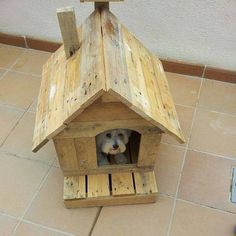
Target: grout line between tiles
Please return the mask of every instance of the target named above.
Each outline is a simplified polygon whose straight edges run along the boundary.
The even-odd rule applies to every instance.
[[[41,78],[41,75],[40,74],[36,74],[24,72],[12,69],[9,71],[16,73],[24,75],[29,75],[34,77],[38,77]]]
[[[198,105],[197,104],[196,108],[201,110],[215,113],[229,116],[234,117],[236,117],[236,114],[234,114],[222,112],[217,111],[208,109],[200,106]]]
[[[234,212],[229,211],[214,207],[198,203],[182,199],[178,198],[176,198],[176,200],[190,204],[197,206],[200,206],[204,208],[210,209],[213,210],[211,209],[218,211],[222,213],[227,213],[225,214],[229,213],[228,214],[236,215],[236,213]]]
[[[21,56],[25,54],[25,50],[22,50],[22,51],[18,56],[16,59],[9,68],[4,68],[2,69],[7,70],[0,76],[0,80],[2,80],[3,77],[11,70],[13,70],[11,69],[15,66],[13,65],[17,65],[16,64],[19,60]]]
[[[91,236],[93,232],[94,229],[99,217],[103,207],[100,207],[95,218],[89,233],[89,236]]]
[[[10,104],[4,103],[3,104],[0,100],[0,107],[3,108],[7,108],[15,111],[24,112],[26,109],[21,108]]]
[[[53,160],[50,162],[46,162],[39,159],[34,159],[30,157],[22,156],[15,153],[12,153],[6,150],[2,149],[0,149],[0,153],[6,154],[20,159],[28,160],[42,164],[49,166],[53,163],[54,163],[55,160]],[[56,158],[55,156],[54,159]]]
[[[59,233],[60,233],[70,236],[74,236],[74,234],[66,233],[68,232],[63,231],[50,227],[36,223],[29,220],[26,220],[24,219],[20,222],[23,223],[31,224],[35,226],[36,226],[52,231]]]
[[[48,165],[48,169],[45,175],[40,183],[37,188],[30,201],[29,200],[29,204],[26,207],[24,211],[19,218],[19,220],[15,227],[14,228],[12,232],[12,235],[14,235],[16,231],[26,214],[30,208],[34,200],[38,194],[42,187],[46,181],[46,180],[48,177],[52,168],[53,168],[53,167],[52,163],[49,167]]]
[[[4,212],[3,213],[0,209],[0,215],[6,217],[16,220],[19,220],[19,218],[8,214]]]
[[[22,114],[15,124],[9,132],[5,138],[0,145],[0,148],[3,146],[7,139],[17,126],[22,119],[29,109],[32,103],[31,103]]]
[[[190,133],[189,137],[188,142],[185,148],[184,156],[181,168],[180,175],[179,177],[177,186],[175,196],[174,202],[170,218],[170,220],[167,232],[167,236],[170,236],[170,234],[174,217],[176,207],[177,199],[178,194],[181,180],[183,170],[187,154],[188,148],[189,150],[189,145],[192,133],[192,131],[195,120],[197,109],[197,107],[199,100],[200,95],[203,82],[203,79],[201,79],[201,81],[199,89],[197,98],[196,107],[195,106],[193,117],[190,128]]]
[[[210,155],[214,158],[220,158],[232,161],[236,161],[236,158],[228,156],[223,155],[210,152],[200,150],[193,148],[188,148],[188,150],[194,151],[205,154]]]
[[[194,148],[189,147],[186,149],[193,151],[195,151],[201,153],[210,155],[215,158],[220,158],[233,161],[236,161],[236,158],[234,157],[229,156],[225,155],[218,154],[213,152],[209,152]],[[173,144],[165,142],[162,142],[161,140],[161,144],[163,144],[178,148],[185,149],[186,147],[187,146],[182,146],[177,144]]]

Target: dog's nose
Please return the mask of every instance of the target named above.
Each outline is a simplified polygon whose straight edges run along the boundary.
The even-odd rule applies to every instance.
[[[113,144],[113,148],[116,149],[118,149],[119,145],[117,144]]]

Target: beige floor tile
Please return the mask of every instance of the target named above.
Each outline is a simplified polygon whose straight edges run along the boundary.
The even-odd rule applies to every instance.
[[[25,53],[20,56],[18,61],[17,62],[13,67],[13,69],[19,71],[32,74],[41,74],[42,72],[42,67],[43,65],[49,57],[50,57],[51,53],[41,51],[33,50],[27,50]]]
[[[232,236],[236,235],[233,232],[236,220],[236,215],[234,214],[223,212],[216,210],[184,202],[178,201],[176,207],[173,223],[172,225],[171,236],[228,236]]]
[[[54,163],[53,166],[59,168],[60,168],[60,166],[58,158],[56,158]]]
[[[8,70],[2,69],[0,69],[0,78],[1,80],[1,76]]]
[[[0,104],[0,147],[7,136],[11,131],[16,124],[18,120],[19,120],[23,113],[23,111],[16,110],[5,106],[1,106]]]
[[[28,108],[38,94],[40,84],[40,80],[36,77],[29,75],[22,74],[10,71],[6,74],[3,77],[0,81],[0,102],[4,104],[11,105],[24,109]]]
[[[39,226],[34,224],[25,223],[21,223],[17,229],[14,235],[17,236],[65,236],[69,234],[62,233],[53,231]]]
[[[184,168],[182,175],[178,196],[182,199],[205,205],[220,209],[225,210],[236,213],[236,204],[231,203],[230,198],[230,189],[232,174],[232,166],[236,167],[236,161],[233,161],[226,159],[193,151],[188,151]]]
[[[210,152],[216,154],[224,155],[236,158],[236,116],[232,116],[230,115],[213,112],[198,109],[196,115],[195,120],[192,131],[190,142],[190,148],[201,151]]]
[[[182,144],[179,144],[174,138],[167,134],[164,134],[162,137],[162,142],[172,144],[184,146],[186,146],[188,142],[190,134],[190,130],[192,122],[194,112],[194,108],[186,107],[177,105],[176,108],[178,115],[181,128],[183,132],[184,136],[186,140],[186,143]]]
[[[14,228],[17,223],[17,220],[14,219],[6,216],[4,216],[0,214],[0,235],[5,236],[11,235],[11,231],[12,232]]]
[[[175,103],[178,104],[189,106],[196,106],[197,101],[201,82],[201,78],[183,75],[167,72],[166,74],[167,76],[172,95]]]
[[[23,212],[29,203],[33,196],[36,190],[46,173],[49,167],[41,163],[23,159],[12,156],[6,154],[0,153],[0,187],[1,191],[0,198],[0,210],[14,216],[20,216]]]
[[[37,103],[38,99],[36,98],[31,105],[29,109],[29,111],[34,112],[32,113],[36,113],[37,107]]]
[[[158,189],[160,193],[163,193],[174,196],[176,192],[179,178],[184,157],[185,149],[180,147],[173,146],[166,144],[161,144],[159,148],[158,153],[157,161],[155,167],[155,171]]]
[[[152,204],[136,205],[121,206],[105,207],[103,208],[93,231],[92,236],[102,236],[106,235],[119,236],[141,236],[145,236],[147,235],[152,236],[157,235],[159,236],[166,235],[170,218],[172,208],[173,204],[173,200],[167,197],[163,197],[159,196],[157,203]]]
[[[2,147],[3,150],[21,156],[33,159],[34,160],[39,160],[48,163],[52,163],[56,157],[56,152],[53,144],[51,140],[49,143],[48,143],[41,149],[36,153],[32,153],[32,144],[34,128],[35,118],[35,114],[30,112],[26,112],[23,117],[15,128],[12,132],[8,137]]]
[[[201,90],[199,102],[199,107],[202,107],[206,109],[216,111],[233,114],[236,114],[236,84],[231,83],[227,83],[219,81],[204,79],[204,81]]]
[[[24,49],[16,47],[9,46],[1,44],[0,47],[0,67],[7,68],[8,68],[13,65],[13,64],[19,56],[23,53]]]
[[[78,235],[88,235],[99,208],[90,208],[70,209],[66,209],[64,205],[62,197],[63,195],[63,177],[61,172],[62,171],[56,168],[53,168],[46,182],[37,196],[27,214],[26,215],[26,219],[31,220],[31,221],[67,232]]]

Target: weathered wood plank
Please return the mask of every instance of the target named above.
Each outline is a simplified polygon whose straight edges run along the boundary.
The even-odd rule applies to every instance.
[[[79,42],[81,46],[69,60],[66,59],[63,46],[53,54],[44,66],[42,79],[39,96],[39,102],[37,110],[35,128],[33,142],[33,150],[36,151],[46,143],[47,141],[65,128],[67,123],[74,119],[79,114],[88,106],[94,102],[98,97],[102,95],[105,89],[103,50],[101,30],[100,13],[96,10],[87,18],[83,25],[78,28]]]
[[[100,174],[117,173],[130,172],[149,171],[153,170],[154,168],[153,166],[149,166],[139,167],[138,168],[136,164],[125,164],[121,165],[111,165],[103,166],[102,168],[88,169],[80,169],[72,171],[64,171],[64,175],[67,176],[81,175],[94,174]]]
[[[69,123],[88,106],[92,104],[95,100],[103,94],[105,90],[105,81],[103,52],[103,48],[101,30],[101,26],[100,15],[99,11],[94,11],[85,21],[82,25],[81,33],[82,43],[81,42],[79,61],[77,57],[69,61],[66,72],[65,76],[67,81],[65,88],[64,107],[67,115],[65,123]]]
[[[75,200],[65,200],[64,203],[67,208],[85,207],[104,206],[118,205],[135,204],[139,204],[152,203],[156,202],[157,198],[157,194],[151,194],[147,195],[143,195],[119,196],[111,197],[113,196],[101,198],[91,198]]]
[[[76,51],[79,47],[79,41],[76,26],[76,20],[75,16],[74,9],[73,7],[63,7],[65,8],[61,8],[57,9],[57,15],[60,27],[62,37],[63,41],[64,48],[65,54],[67,59],[71,57]]]
[[[69,176],[71,177],[66,176],[65,178],[64,176],[64,200],[75,199],[81,199],[86,198],[85,176]]]
[[[97,168],[97,163],[96,146],[95,137],[85,137],[83,138],[75,138],[74,141],[76,151],[77,155],[78,163],[78,167],[80,170],[95,169]]]
[[[57,135],[57,138],[68,138],[87,137],[93,137],[102,132],[113,129],[128,129],[133,130],[142,134],[151,132],[154,133],[161,133],[160,129],[149,124],[149,123],[142,119],[132,119],[128,120],[115,120],[111,121],[89,122],[76,122],[69,124],[67,128],[63,130],[60,134]]]
[[[140,166],[154,166],[157,157],[158,147],[160,143],[161,139],[161,134],[155,133],[146,133],[141,136],[140,147],[138,161],[137,165]]]
[[[128,195],[132,195],[135,193],[134,189],[132,173],[114,173],[111,175],[112,183],[112,194],[113,196]]]
[[[136,190],[136,194],[149,194],[156,193],[158,192],[156,184],[155,176],[154,171],[150,171],[152,172],[135,172],[134,175],[135,186]]]
[[[129,79],[125,57],[124,52],[124,46],[122,37],[121,26],[120,22],[117,19],[108,9],[104,9],[101,14],[102,29],[103,35],[104,59],[105,66],[106,78],[107,91],[113,92],[123,100],[127,101],[127,102],[131,100],[130,87],[129,83]]]
[[[108,175],[109,174],[100,174],[96,175],[88,175],[88,198],[101,197],[110,196],[109,180]]]
[[[120,102],[107,102],[105,103],[99,102],[91,104],[88,108],[86,108],[83,112],[83,113],[76,117],[72,122],[85,122],[96,121],[94,122],[101,121],[123,120],[134,119],[141,119],[139,118],[141,117],[131,110],[125,105]]]
[[[61,169],[64,171],[73,171],[78,170],[79,166],[77,155],[75,147],[74,140],[72,139],[54,139],[54,143],[56,150],[57,154]]]

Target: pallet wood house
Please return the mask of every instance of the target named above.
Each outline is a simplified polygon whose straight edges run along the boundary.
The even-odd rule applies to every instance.
[[[95,3],[95,10],[78,29],[76,29],[74,13],[69,8],[58,11],[58,17],[61,29],[64,45],[55,52],[44,65],[41,85],[38,102],[34,135],[33,140],[33,152],[39,150],[48,140],[53,139],[58,156],[59,162],[64,175],[64,201],[67,208],[75,207],[143,203],[155,201],[157,192],[156,182],[153,170],[162,133],[168,133],[180,142],[185,142],[181,130],[173,101],[162,65],[159,59],[147,49],[129,32],[109,10],[108,3]],[[98,166],[96,152],[96,135],[104,131],[119,128],[129,129],[133,131],[127,150],[130,160],[130,164]]]

